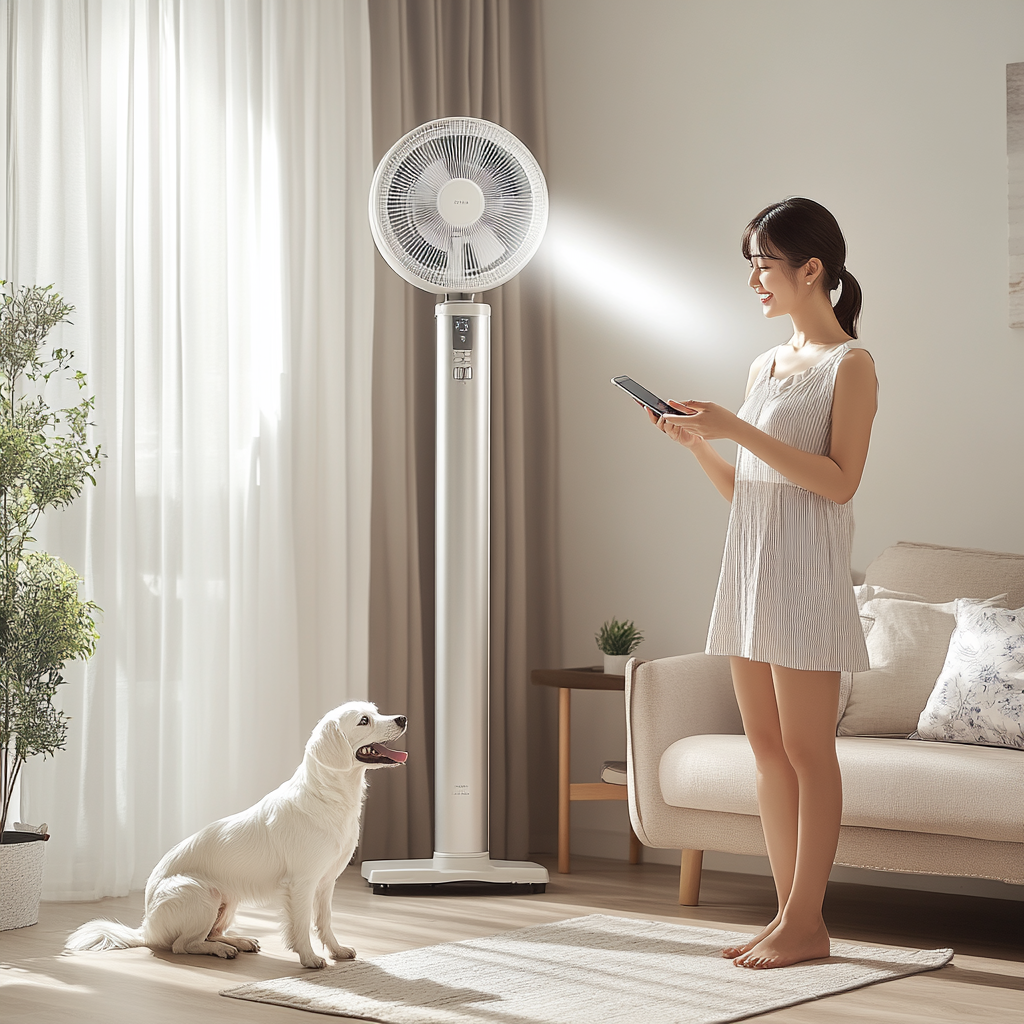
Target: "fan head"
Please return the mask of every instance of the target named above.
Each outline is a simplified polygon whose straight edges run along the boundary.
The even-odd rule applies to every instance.
[[[400,139],[382,159],[375,172],[369,198],[369,218],[374,241],[387,263],[406,281],[429,292],[474,293],[497,287],[514,277],[534,255],[546,229],[548,206],[546,185],[539,165],[526,146],[507,130],[492,122],[471,118],[445,118],[423,124]]]

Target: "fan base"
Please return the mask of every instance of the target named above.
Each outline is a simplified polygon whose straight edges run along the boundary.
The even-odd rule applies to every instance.
[[[468,881],[419,884],[371,884],[373,895],[412,897],[417,896],[435,897],[440,896],[508,896],[542,894],[546,892],[546,883],[499,883]]]
[[[366,861],[361,865],[361,873],[371,886],[375,895],[482,895],[527,894],[544,892],[549,878],[547,869],[535,862],[491,860],[488,854],[456,856],[435,853],[434,859]]]

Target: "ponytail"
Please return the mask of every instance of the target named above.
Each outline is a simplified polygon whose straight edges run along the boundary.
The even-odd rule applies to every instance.
[[[838,282],[841,287],[841,293],[834,307],[834,314],[842,329],[853,339],[857,339],[857,323],[860,315],[862,303],[862,290],[856,279],[844,266],[838,273]]]

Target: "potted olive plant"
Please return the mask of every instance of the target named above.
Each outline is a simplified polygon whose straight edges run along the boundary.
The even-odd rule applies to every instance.
[[[625,671],[625,666],[630,656],[643,641],[643,632],[636,628],[632,620],[621,622],[614,618],[605,622],[595,636],[597,645],[604,655],[604,670],[605,674],[622,675]]]
[[[15,289],[0,280],[0,800],[0,930],[36,923],[41,892],[45,830],[8,830],[8,812],[22,766],[33,755],[49,756],[64,747],[69,719],[54,703],[66,662],[91,656],[98,638],[92,615],[97,606],[79,597],[80,576],[61,559],[36,549],[32,532],[43,512],[69,506],[100,463],[100,448],[88,446],[86,435],[94,399],[86,396],[70,408],[51,410],[44,398],[45,387],[55,374],[65,374],[83,390],[86,376],[70,366],[74,353],[57,347],[46,357],[41,350],[50,329],[67,320],[72,308],[48,287],[31,286]]]

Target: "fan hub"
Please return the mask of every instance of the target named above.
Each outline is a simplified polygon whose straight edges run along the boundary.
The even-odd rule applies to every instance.
[[[452,178],[439,190],[437,198],[437,210],[446,223],[453,227],[467,227],[476,223],[483,214],[485,205],[484,194],[480,187],[471,178]]]

